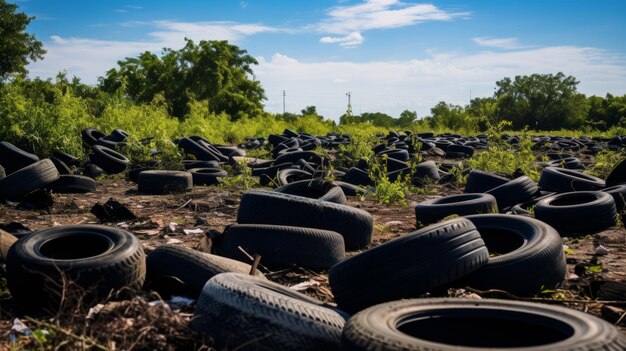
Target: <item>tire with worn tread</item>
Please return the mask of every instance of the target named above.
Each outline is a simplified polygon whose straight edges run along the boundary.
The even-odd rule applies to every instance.
[[[336,301],[340,308],[350,313],[355,312],[379,303],[405,298],[417,297],[432,290],[446,285],[473,272],[486,265],[488,261],[488,251],[479,233],[471,221],[463,218],[457,218],[435,224],[377,246],[357,255],[347,259],[332,267],[329,272],[329,282]]]
[[[345,318],[342,314],[324,305],[319,301],[273,282],[266,281],[247,275],[235,273],[225,273],[213,277],[204,287],[196,305],[194,316],[190,326],[198,332],[212,337],[217,349],[262,350],[338,350]]]
[[[504,184],[489,190],[485,193],[493,195],[496,199],[499,211],[503,212],[517,204],[525,202],[533,198],[539,191],[537,184],[533,180],[526,176],[522,176],[509,181]]]
[[[129,159],[120,153],[114,150],[104,146],[100,145],[94,145],[92,148],[92,153],[90,156],[90,161],[98,166],[108,174],[116,174],[124,172],[129,163]]]
[[[575,191],[589,191],[600,190],[606,186],[605,182],[600,178],[573,170],[553,167],[547,167],[542,170],[538,185],[542,190],[553,191],[559,193],[563,193]]]
[[[225,177],[229,174],[226,171],[220,168],[194,168],[187,171],[191,173],[194,185],[215,185],[219,183],[219,179],[217,178]]]
[[[557,194],[543,199],[537,202],[535,206],[535,218],[545,222],[552,226],[565,236],[570,236],[573,234],[588,234],[598,232],[615,225],[617,217],[617,213],[614,199],[610,194],[600,191],[578,191],[574,192]]]
[[[0,163],[4,168],[7,175],[9,175],[17,171],[38,161],[40,159],[35,155],[27,152],[6,141],[2,141],[0,144]]]
[[[510,179],[494,174],[490,173],[480,170],[471,170],[467,178],[467,182],[465,187],[464,192],[469,193],[483,193],[488,191],[494,188],[504,184],[510,181]]]
[[[235,224],[228,227],[220,240],[219,249],[224,256],[244,262],[248,262],[249,258],[237,248],[241,246],[249,255],[259,254],[263,265],[272,268],[293,265],[314,269],[327,269],[342,260],[345,255],[345,246],[343,238],[340,234],[332,231],[310,228],[273,225],[245,224]]]
[[[534,296],[544,289],[553,289],[564,280],[567,269],[561,238],[556,230],[545,223],[538,220],[521,216],[498,214],[489,215],[473,215],[465,217],[475,225],[490,253],[490,257],[487,265],[464,278],[456,285],[461,287],[468,286],[481,290],[496,289],[503,290],[518,296]]]
[[[239,261],[175,245],[161,245],[149,253],[146,260],[147,271],[146,282],[146,287],[159,292],[162,296],[181,295],[197,299],[207,281],[219,273],[235,272],[248,274],[251,269],[251,265]],[[255,275],[264,279],[263,274],[257,270]]]
[[[50,159],[43,159],[7,176],[0,181],[0,195],[6,199],[15,201],[19,200],[30,193],[51,183],[57,180],[60,176],[57,169],[54,164]]]
[[[570,308],[544,304],[515,301],[482,299],[435,298],[396,301],[374,306],[355,315],[349,319],[344,328],[342,336],[341,349],[353,351],[370,350],[401,351],[465,351],[488,350],[569,351],[616,351],[626,349],[626,336],[614,326],[594,316]]]
[[[75,284],[65,288],[79,287],[78,293],[86,294],[83,302],[87,306],[106,297],[113,290],[125,287],[141,287],[145,278],[145,256],[139,239],[129,232],[116,228],[98,225],[76,225],[50,228],[27,235],[16,242],[9,251],[7,259],[7,282],[12,295],[26,307],[49,309],[54,312],[58,309],[61,294],[65,293],[65,297],[73,295],[64,291],[60,273]]]
[[[272,224],[323,229],[337,232],[344,237],[346,250],[355,250],[365,248],[371,241],[373,226],[373,218],[368,212],[345,205],[270,191],[252,190],[243,194],[237,216],[237,223],[244,224]]]
[[[414,209],[418,226],[428,225],[439,221],[451,215],[456,215],[463,216],[473,214],[481,214],[497,212],[497,205],[496,198],[488,194],[475,193],[477,194],[461,194],[445,196],[424,201],[417,204]]]
[[[191,190],[193,187],[193,181],[191,173],[182,171],[147,170],[139,173],[138,178],[138,191],[143,193],[156,194],[161,194],[175,192],[183,192]]]
[[[317,179],[313,180],[305,180],[294,182],[273,190],[276,192],[294,195],[336,203],[345,205],[347,204],[347,200],[341,186],[332,183],[321,179]]]

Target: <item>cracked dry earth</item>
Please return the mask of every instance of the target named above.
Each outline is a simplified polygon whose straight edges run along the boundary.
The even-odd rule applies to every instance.
[[[54,226],[77,224],[98,224],[98,220],[89,210],[97,203],[103,203],[112,198],[122,203],[137,216],[137,220],[107,224],[125,229],[140,237],[146,253],[163,243],[176,244],[206,252],[210,251],[210,240],[203,234],[210,231],[222,232],[226,226],[235,223],[240,194],[216,187],[196,187],[189,193],[170,195],[145,195],[136,193],[136,185],[125,180],[106,179],[98,181],[97,191],[89,194],[53,194],[54,203],[49,213],[45,211],[21,210],[5,205],[0,206],[0,223],[18,222],[32,230],[38,230]],[[568,277],[561,289],[554,293],[536,298],[542,302],[562,304],[574,308],[587,311],[599,316],[602,303],[591,302],[596,295],[590,282],[608,280],[626,282],[626,231],[622,225],[591,236],[567,241]],[[359,198],[349,198],[349,204],[367,211],[374,216],[374,227],[373,246],[411,232],[415,230],[415,216],[411,206],[381,205],[369,199]],[[296,286],[300,291],[327,302],[332,302],[332,295],[327,283],[327,272],[312,272],[295,266],[286,270],[269,274],[270,279],[289,286]],[[436,193],[441,196],[461,192],[457,189],[447,186],[437,186]],[[0,316],[0,330],[10,329],[11,317],[6,314]],[[419,202],[436,195],[411,195],[410,202]],[[594,255],[599,244],[609,249],[608,254],[601,256]],[[499,292],[484,293],[483,297],[512,298]],[[511,279],[523,279],[523,277],[511,277]],[[456,296],[458,292],[449,292]]]

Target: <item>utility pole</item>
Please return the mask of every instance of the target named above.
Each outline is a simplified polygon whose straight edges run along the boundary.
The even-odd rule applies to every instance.
[[[471,103],[472,97],[472,92],[470,89],[469,93],[470,101]]]
[[[284,115],[286,111],[285,110],[285,106],[286,92],[287,91],[283,90],[283,115]]]
[[[348,103],[346,115],[347,117],[351,117],[352,113],[351,100],[351,92],[347,92],[346,94],[348,98]]]

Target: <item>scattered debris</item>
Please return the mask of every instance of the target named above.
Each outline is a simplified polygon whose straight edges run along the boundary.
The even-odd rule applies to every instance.
[[[133,220],[138,219],[126,206],[111,198],[104,204],[98,203],[91,208],[90,212],[96,216],[102,223],[106,223],[117,222],[128,220]]]
[[[602,245],[599,245],[596,250],[595,254],[598,255],[607,255],[610,251],[610,250]]]

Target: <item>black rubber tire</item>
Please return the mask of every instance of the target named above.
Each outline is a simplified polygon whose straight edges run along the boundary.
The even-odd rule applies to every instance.
[[[420,163],[415,166],[415,172],[413,178],[413,183],[419,186],[423,185],[429,182],[434,182],[440,179],[439,169],[434,161],[426,161],[421,163]]]
[[[136,167],[131,169],[127,170],[126,174],[126,178],[130,181],[134,183],[138,183],[139,174],[144,171],[152,170],[156,170],[156,168],[154,167]]]
[[[183,149],[186,153],[190,154],[196,157],[196,159],[204,161],[220,161],[221,159],[220,157],[198,143],[198,142],[186,137],[182,137],[178,142],[178,146]]]
[[[446,150],[446,154],[453,153],[459,153],[463,155],[465,157],[472,157],[474,154],[475,150],[474,148],[470,146],[453,144],[453,145],[448,146]]]
[[[620,213],[624,210],[625,205],[626,193],[626,184],[621,184],[609,187],[608,187],[601,190],[601,191],[609,193],[613,198],[615,202],[616,206],[617,212]]]
[[[105,173],[101,168],[96,165],[92,163],[86,163],[83,170],[83,175],[87,176],[93,179],[95,179],[100,176],[101,176]]]
[[[432,290],[446,285],[486,265],[488,261],[488,252],[480,235],[471,221],[463,218],[457,218],[432,225],[372,248],[360,254],[345,260],[331,268],[329,275],[330,286],[339,307],[348,312],[352,313],[375,304],[403,298],[417,297]]]
[[[194,316],[190,327],[200,333],[212,337],[216,348],[222,350],[230,349],[253,350],[339,350],[341,333],[346,318],[340,313],[324,305],[319,301],[278,284],[238,273],[224,273],[213,277],[205,286],[196,305]]]
[[[90,147],[96,145],[99,139],[106,136],[107,135],[103,132],[95,128],[86,128],[81,131],[81,136],[84,143]]]
[[[575,191],[590,191],[599,190],[607,186],[602,179],[594,176],[581,173],[574,170],[552,167],[545,167],[542,171],[539,181],[539,186],[542,190],[553,191],[559,193],[563,193]]]
[[[269,191],[257,190],[251,190],[242,195],[237,217],[237,223],[246,224],[272,224],[305,227],[323,229],[337,232],[343,236],[347,251],[365,248],[371,241],[373,226],[373,218],[368,212],[348,206],[325,201],[316,200],[303,197]]]
[[[475,193],[477,194],[459,194],[446,196],[424,201],[417,204],[414,209],[416,217],[417,225],[419,227],[437,222],[451,215],[455,215],[462,216],[474,214],[484,214],[498,212],[496,198],[488,194]]]
[[[5,170],[6,175],[9,175],[40,160],[36,155],[29,153],[21,149],[6,141],[2,141],[0,144],[0,155],[3,155],[0,159],[0,164]]]
[[[525,202],[533,198],[539,191],[537,184],[533,180],[526,176],[521,176],[488,191],[485,193],[493,195],[496,199],[499,211],[503,212],[517,204]]]
[[[180,295],[198,299],[203,287],[209,279],[218,274],[230,272],[235,272],[248,274],[251,270],[251,265],[235,260],[179,246],[169,245],[161,245],[149,253],[146,260],[147,269],[146,288],[157,291],[163,297],[175,295]],[[256,270],[255,275],[261,278],[265,277],[260,271]]]
[[[114,129],[110,134],[102,138],[106,140],[112,141],[117,143],[124,142],[130,135],[126,132],[120,129]]]
[[[606,186],[611,187],[622,183],[626,183],[626,158],[616,165],[608,176],[606,180]]]
[[[108,174],[116,174],[124,172],[129,163],[128,158],[116,151],[101,145],[93,145],[92,148],[92,154],[90,154],[90,158],[91,162],[98,166]]]
[[[53,162],[48,159],[43,159],[9,175],[0,181],[0,195],[6,199],[16,201],[21,199],[28,194],[49,184],[57,180],[60,176]]]
[[[55,193],[61,193],[65,194],[70,193],[87,193],[96,191],[96,182],[91,178],[85,176],[75,175],[60,175],[59,179],[51,183],[46,187]]]
[[[534,296],[544,289],[553,289],[564,280],[567,270],[561,237],[555,229],[543,222],[535,219],[522,216],[499,214],[490,215],[473,215],[465,217],[476,226],[490,254],[488,264],[454,284],[459,287],[469,286],[480,290],[497,289],[503,290],[518,296]]]
[[[344,205],[347,204],[347,200],[341,187],[330,182],[323,180],[316,179],[314,180],[305,180],[294,182],[273,190],[276,192],[294,195],[331,202]]]
[[[309,171],[293,168],[289,168],[278,171],[278,177],[277,175],[278,185],[281,187],[285,186],[293,182],[306,180],[308,179],[312,179],[313,175]]]
[[[293,152],[287,153],[277,156],[274,162],[277,164],[288,162],[293,163],[299,160],[299,159],[303,159],[308,162],[311,162],[319,164],[323,164],[323,160],[320,155],[312,151],[297,151]]]
[[[520,350],[553,351],[616,351],[626,349],[626,336],[612,325],[589,314],[561,306],[515,301],[481,299],[437,298],[433,299],[415,299],[391,302],[372,307],[353,316],[347,322],[342,333],[341,350],[430,351]]]
[[[226,171],[220,168],[194,168],[187,171],[191,173],[194,185],[215,185],[219,183],[219,179],[217,178],[225,177],[229,174]]]
[[[355,167],[351,167],[344,175],[341,179],[341,181],[351,184],[359,186],[370,186],[374,185],[374,181],[371,178],[368,173],[360,169]]]
[[[206,161],[188,160],[184,160],[183,163],[183,167],[187,170],[189,170],[195,168],[220,168],[220,163],[217,161]]]
[[[224,256],[244,262],[249,262],[249,258],[237,248],[241,246],[249,255],[260,254],[262,264],[270,268],[278,268],[293,265],[317,270],[329,268],[343,259],[345,255],[345,244],[342,236],[336,232],[312,228],[293,227],[289,226],[249,224],[235,224],[228,227],[224,232],[219,245],[219,252]]]
[[[552,192],[541,194],[541,195],[523,203],[517,204],[513,206],[510,210],[511,214],[525,216],[529,217],[534,218],[534,211],[534,207],[538,201],[542,199],[556,194]],[[531,207],[533,208],[532,212],[528,209]]]
[[[50,159],[54,164],[58,171],[60,175],[68,175],[73,173],[69,166],[61,160],[53,156]]]
[[[6,177],[6,173],[4,168],[0,165],[0,180],[5,178]]]
[[[177,192],[185,192],[191,190],[193,187],[193,181],[191,173],[182,171],[149,170],[139,173],[138,180],[138,191],[143,193],[154,194],[161,194]]]
[[[617,217],[615,202],[613,198],[610,194],[600,191],[579,191],[575,192],[557,194],[543,199],[537,202],[535,206],[535,218],[545,222],[557,229],[564,236],[571,236],[577,234],[583,235],[598,232],[615,225]]]
[[[388,150],[385,150],[378,153],[377,154],[378,157],[382,157],[383,155],[387,155],[388,158],[392,158],[400,161],[404,161],[404,162],[408,161],[410,157],[409,154],[407,150],[399,149],[392,149]]]
[[[467,178],[467,182],[465,187],[464,192],[469,193],[483,193],[502,185],[510,181],[510,179],[480,170],[471,170]]]
[[[83,303],[87,306],[107,296],[111,290],[118,289],[129,286],[140,287],[145,280],[145,256],[140,241],[133,234],[120,229],[97,225],[77,225],[56,227],[32,233],[22,238],[10,248],[7,259],[7,280],[12,296],[26,307],[49,309],[53,311],[58,310],[62,289],[61,273],[86,293]],[[65,297],[72,297],[66,290]]]
[[[363,195],[368,193],[368,190],[366,188],[356,185],[341,181],[333,181],[333,184],[340,186],[342,190],[346,196],[358,196]]]

